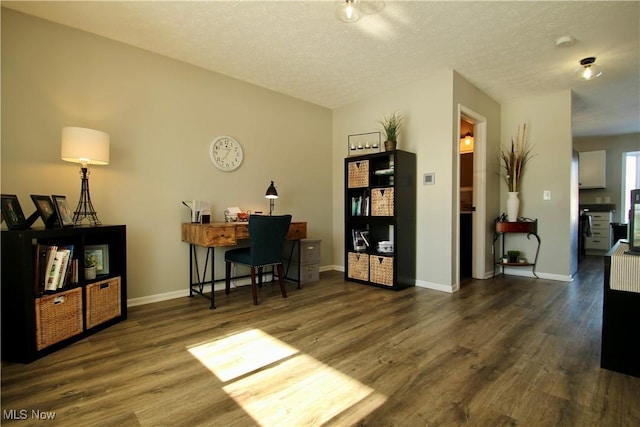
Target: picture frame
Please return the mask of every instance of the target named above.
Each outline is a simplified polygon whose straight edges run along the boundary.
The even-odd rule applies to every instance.
[[[369,132],[367,133],[348,135],[348,140],[347,149],[348,157],[381,152],[381,132]]]
[[[51,197],[53,201],[59,224],[62,227],[73,227],[75,224],[73,220],[73,217],[66,200],[66,196],[60,195],[52,195]]]
[[[110,269],[109,266],[109,244],[102,244],[100,245],[85,245],[85,265],[90,258],[94,258],[97,262],[96,267],[96,274],[109,274]]]
[[[30,225],[23,212],[18,199],[16,195],[6,194],[1,194],[1,207],[2,219],[6,222],[8,230],[17,230],[30,228]]]
[[[41,218],[46,228],[54,228],[59,226],[58,218],[55,207],[50,196],[44,195],[30,195],[36,207],[37,211]]]

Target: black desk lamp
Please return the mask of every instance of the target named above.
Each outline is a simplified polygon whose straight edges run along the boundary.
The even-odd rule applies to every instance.
[[[274,185],[274,181],[271,181],[271,183],[266,192],[265,197],[265,198],[269,199],[270,204],[270,208],[269,215],[272,215],[274,208],[274,200],[278,198],[278,194],[276,189]]]

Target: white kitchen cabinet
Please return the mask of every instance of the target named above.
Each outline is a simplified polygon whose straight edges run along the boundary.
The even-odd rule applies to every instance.
[[[579,189],[597,189],[606,187],[606,150],[598,150],[596,151],[579,152]]]
[[[591,236],[585,237],[585,249],[591,254],[600,254],[608,251],[611,247],[611,232],[612,212],[586,212],[586,215],[590,216],[591,220]]]

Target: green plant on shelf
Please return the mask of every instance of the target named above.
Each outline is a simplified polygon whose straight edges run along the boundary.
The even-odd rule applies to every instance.
[[[517,263],[518,261],[519,255],[520,257],[521,252],[517,250],[508,250],[507,253],[509,260],[510,263]]]
[[[85,268],[87,268],[96,267],[98,264],[98,257],[94,254],[89,254],[85,259]]]

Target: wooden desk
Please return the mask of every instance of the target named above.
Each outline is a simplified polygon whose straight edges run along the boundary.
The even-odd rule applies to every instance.
[[[210,303],[210,308],[215,309],[214,296],[214,284],[215,280],[214,257],[214,247],[236,246],[239,241],[249,239],[248,222],[238,222],[226,223],[222,222],[205,224],[195,223],[181,223],[181,241],[190,244],[190,260],[189,295],[193,297],[193,292],[205,296],[203,290],[206,284],[211,284]],[[286,239],[296,241],[307,238],[307,222],[291,222]],[[203,272],[201,277],[197,261],[196,252],[196,246],[207,248],[207,255]],[[205,280],[209,260],[211,264],[211,281]],[[197,279],[197,283],[193,282],[194,266]]]

